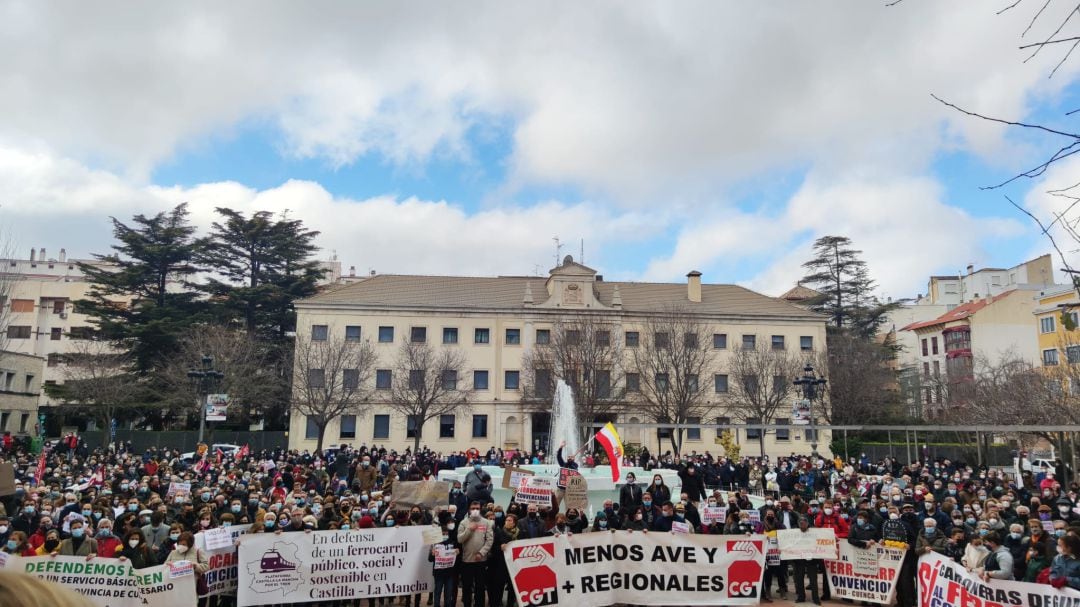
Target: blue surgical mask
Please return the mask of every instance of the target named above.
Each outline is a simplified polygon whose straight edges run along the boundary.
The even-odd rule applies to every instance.
[[[82,538],[84,535],[84,530],[80,528],[81,529],[75,529],[71,530],[71,534],[73,538]]]
[[[350,528],[351,527],[347,524],[343,524],[340,528],[342,530],[349,530]]]
[[[82,515],[85,517],[89,517],[92,515],[92,511],[87,509],[83,509],[85,510],[82,510]]]
[[[650,500],[643,500],[643,506],[647,507],[651,507],[652,503],[652,501]]]
[[[236,504],[231,506],[231,511],[235,514],[239,514],[242,510],[242,506],[238,504]]]
[[[128,511],[134,512],[138,510],[138,504],[129,504],[127,510],[128,508]]]
[[[392,518],[388,518],[385,522],[385,526],[388,527],[393,527],[395,524],[395,520]]]
[[[17,547],[18,543],[14,540],[8,540],[6,546],[7,544],[7,549],[10,551],[14,551]]]
[[[264,525],[267,529],[271,529],[275,526],[276,522],[272,520],[264,520]]]

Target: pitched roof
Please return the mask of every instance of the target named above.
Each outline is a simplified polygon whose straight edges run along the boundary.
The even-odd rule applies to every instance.
[[[994,298],[983,298],[960,305],[934,319],[913,323],[902,328],[901,331],[915,330],[965,319],[975,314],[987,306],[1009,296],[1018,291],[1014,290],[1010,290],[993,297]]]
[[[495,277],[468,277],[383,274],[364,281],[342,286],[297,302],[298,307],[309,305],[330,305],[398,308],[460,308],[526,310],[523,300],[527,284],[530,288],[536,305],[540,307],[547,299],[546,278],[513,276]],[[703,284],[701,303],[689,303],[686,283],[654,283],[598,281],[593,283],[599,301],[606,306],[610,306],[617,285],[622,304],[620,310],[627,312],[654,312],[675,304],[684,304],[690,312],[714,315],[776,316],[820,320],[825,318],[778,298],[770,297],[736,285],[724,284]]]
[[[799,284],[797,285],[780,296],[780,299],[791,301],[802,301],[820,296],[820,292],[805,286]]]

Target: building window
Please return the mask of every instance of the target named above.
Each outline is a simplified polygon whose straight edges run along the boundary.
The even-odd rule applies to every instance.
[[[939,355],[939,350],[938,337],[935,336],[931,338],[931,349],[933,355]]]
[[[657,332],[654,336],[654,344],[657,349],[667,349],[670,345],[670,337],[668,333],[664,332]]]
[[[698,392],[699,388],[699,380],[698,375],[694,374],[688,374],[686,378],[686,385],[688,393],[693,394]]]
[[[701,422],[701,417],[687,417],[686,423],[691,425],[695,425],[698,427],[692,427],[687,429],[686,436],[687,440],[696,441],[701,441],[701,430],[700,426]]]
[[[551,370],[544,368],[535,368],[533,371],[535,387],[534,388],[536,398],[551,398],[554,386]]]
[[[818,441],[819,437],[817,429],[812,429],[808,428],[804,429],[803,433],[805,440],[814,442]]]
[[[724,374],[715,374],[714,377],[714,389],[715,393],[727,393],[729,390],[728,375]]]
[[[444,390],[453,391],[457,390],[457,383],[458,381],[457,370],[451,369],[445,369],[442,374],[441,380],[442,382],[442,386]]]
[[[699,341],[698,334],[694,333],[686,333],[684,336],[684,347],[688,350],[694,350],[698,348]]]
[[[58,341],[62,339],[62,328],[56,327],[50,329],[50,340],[54,341]]]
[[[727,334],[719,333],[715,333],[713,336],[713,349],[727,349]]]
[[[600,347],[605,348],[610,346],[610,331],[606,330],[598,330],[595,334],[595,341],[597,346]]]
[[[762,436],[761,428],[746,428],[746,435],[748,440],[760,440]],[[761,422],[760,418],[753,417],[755,418],[747,418],[747,424],[754,425],[760,424]]]
[[[782,335],[773,335],[771,338],[771,346],[773,350],[785,350],[785,337]]]
[[[486,438],[488,434],[488,416],[485,414],[474,414],[472,417],[472,438]]]
[[[413,415],[409,415],[406,419],[406,438],[415,438],[417,433],[417,418]]]
[[[409,371],[409,390],[418,391],[423,389],[425,385],[426,375],[425,370],[421,369],[413,369]]]
[[[504,372],[504,387],[508,390],[519,390],[519,382],[520,376],[519,371],[513,370],[508,370]]]
[[[440,416],[440,425],[439,438],[454,438],[455,430],[455,416],[451,414],[445,414]]]
[[[489,372],[486,370],[473,370],[473,390],[489,390]]]
[[[1055,332],[1055,318],[1052,316],[1047,316],[1040,319],[1040,333],[1051,333]]]
[[[627,331],[624,336],[625,342],[626,347],[635,348],[639,346],[640,336],[639,332],[635,331]]]
[[[458,344],[458,329],[454,327],[447,327],[443,329],[443,335],[442,340],[443,344]]]
[[[655,384],[657,392],[667,392],[669,388],[669,377],[668,373],[657,373],[655,376]]]
[[[956,329],[948,332],[944,335],[945,349],[947,354],[958,351],[970,351],[970,333],[969,329],[965,327]]]
[[[311,338],[312,341],[326,341],[328,337],[328,325],[312,325],[312,329]]]
[[[505,345],[520,345],[520,329],[516,328],[507,328],[505,331]]]
[[[325,388],[325,369],[308,369],[308,388]]]
[[[63,314],[65,310],[65,300],[54,300],[52,307],[52,314]]]
[[[775,432],[776,432],[776,440],[781,440],[785,441],[790,440],[790,430],[787,428],[777,428]],[[780,425],[786,425],[790,424],[790,420],[788,419],[779,418],[774,420],[774,423],[779,426]]]
[[[611,398],[611,372],[608,370],[595,370],[594,385],[595,389],[594,391],[597,398],[604,399]]]
[[[390,416],[386,414],[375,414],[373,422],[373,439],[388,439],[390,436]]]
[[[565,336],[565,340],[568,345],[578,345],[581,341],[581,331],[576,329],[571,329],[566,331]]]
[[[474,332],[474,344],[486,344],[490,343],[490,330],[487,328],[476,328]]]
[[[357,390],[359,387],[359,369],[343,369],[343,388],[346,390]]]
[[[394,326],[380,326],[379,329],[378,339],[379,343],[392,343],[394,340]]]
[[[319,435],[319,429],[313,416],[305,416],[306,423],[305,426],[305,439],[312,440],[317,439]]]
[[[1066,349],[1066,354],[1067,360],[1069,364],[1075,364],[1080,363],[1080,346],[1067,346]]]
[[[426,343],[426,327],[411,327],[410,336],[410,341],[413,343]]]
[[[933,374],[935,378],[940,377],[940,361],[936,360],[934,361],[933,362]]]
[[[742,350],[756,350],[756,335],[742,335]]]
[[[31,414],[25,413],[20,414],[20,427],[19,431],[25,433],[27,430],[27,425]]]
[[[627,392],[636,393],[640,392],[640,377],[638,373],[627,373],[625,376],[626,384],[626,388]]]
[[[68,332],[69,338],[73,340],[87,340],[92,339],[94,333],[92,328],[88,326],[80,326],[76,327],[71,327]]]
[[[57,353],[51,353],[47,355],[47,367],[55,367],[59,365],[61,361],[61,355]]]
[[[1053,366],[1058,364],[1058,351],[1054,349],[1043,350],[1043,362],[1045,366]]]
[[[339,437],[342,439],[356,439],[356,415],[342,415],[340,422],[340,430]]]
[[[1080,327],[1080,313],[1076,312],[1066,312],[1065,315],[1069,317],[1071,326],[1076,327]]]
[[[929,354],[928,345],[928,341],[925,337],[921,341],[921,347],[922,355],[924,356],[928,356]]]
[[[803,351],[813,351],[813,336],[800,336],[800,349]]]
[[[34,300],[24,299],[11,299],[11,312],[16,313],[30,313],[34,312]]]
[[[716,421],[717,425],[730,425],[731,421],[730,417],[722,416],[724,417],[718,417]],[[722,436],[726,429],[724,428],[716,428],[716,437],[719,438]]]
[[[759,387],[758,379],[756,375],[746,375],[742,377],[743,385],[743,389],[746,395],[752,397],[756,397]]]
[[[7,332],[7,337],[10,339],[29,339],[31,335],[31,326],[9,326]]]
[[[351,342],[357,342],[361,340],[361,326],[345,326],[345,337],[346,341]]]
[[[923,374],[924,378],[929,378],[930,376],[930,366],[929,362],[928,362],[923,361]]]
[[[537,345],[546,345],[550,344],[550,339],[551,337],[550,330],[546,329],[536,329],[535,340]]]
[[[390,390],[392,386],[392,371],[388,369],[378,369],[376,372],[376,389],[381,390]]]

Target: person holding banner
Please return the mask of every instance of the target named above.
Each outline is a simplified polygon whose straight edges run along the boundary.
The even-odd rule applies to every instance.
[[[434,607],[454,607],[457,593],[456,582],[460,549],[455,537],[451,533],[447,525],[443,523],[441,527],[442,535],[442,541],[431,546],[429,561],[433,563],[433,574],[434,582],[433,603]]]
[[[991,579],[1006,580],[1013,580],[1013,563],[1012,556],[1007,547],[1003,545],[1000,535],[996,531],[988,533],[983,540],[990,550],[990,554],[984,563],[983,572],[981,576],[985,582]]]
[[[813,559],[799,559],[791,561],[793,569],[796,597],[796,602],[806,602],[806,579],[809,578],[812,602],[816,605],[821,605],[821,599],[819,598],[818,573],[822,568],[821,560]],[[810,520],[805,516],[801,516],[798,520],[798,529],[805,534],[810,526]]]
[[[1076,590],[1080,590],[1080,538],[1075,535],[1067,535],[1059,538],[1057,544],[1058,554],[1053,560],[1050,572],[1050,584],[1056,588],[1060,589],[1066,586]]]

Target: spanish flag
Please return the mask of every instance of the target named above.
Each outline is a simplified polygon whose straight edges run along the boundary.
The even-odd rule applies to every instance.
[[[611,467],[613,483],[617,483],[621,476],[620,471],[621,462],[624,452],[622,443],[614,426],[609,421],[594,437],[604,448],[608,457]]]

